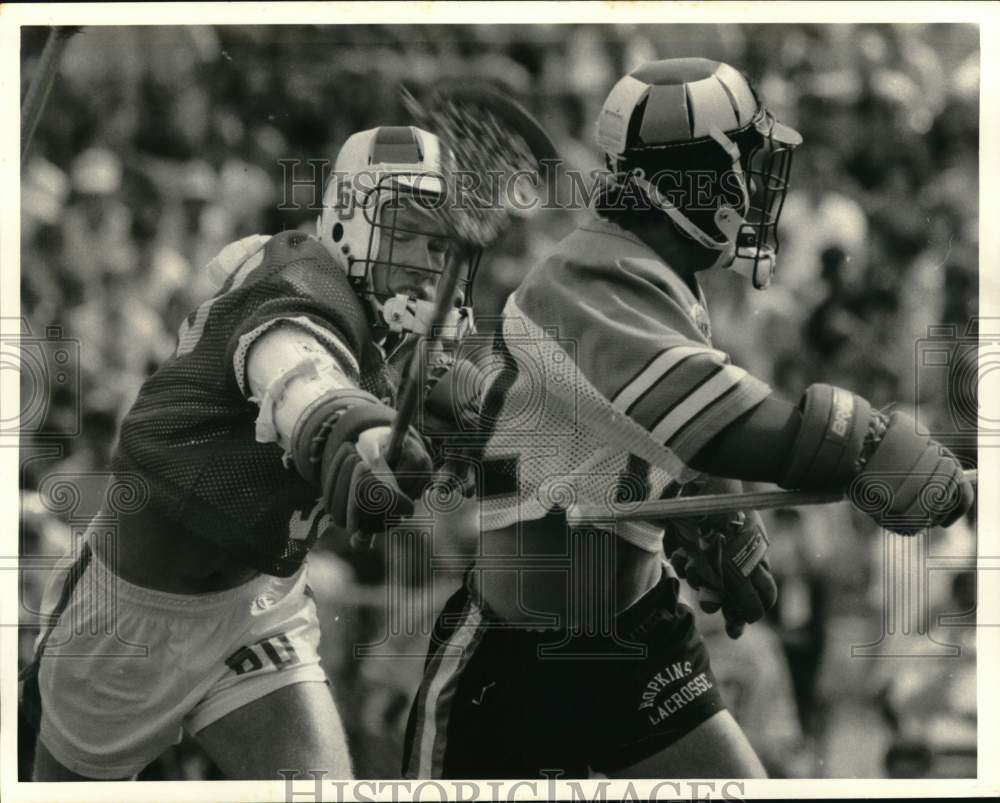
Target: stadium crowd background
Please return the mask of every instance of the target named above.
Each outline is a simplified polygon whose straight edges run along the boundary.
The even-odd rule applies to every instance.
[[[43,422],[22,437],[22,554],[58,555],[68,542],[67,524],[47,508],[38,486],[49,473],[99,471],[107,467],[117,425],[145,377],[172,351],[181,318],[214,289],[200,269],[226,243],[249,234],[313,227],[318,199],[303,185],[289,204],[280,160],[331,159],[347,135],[362,128],[407,122],[397,92],[401,81],[416,92],[457,76],[483,78],[509,90],[537,114],[575,167],[599,167],[592,126],[603,97],[618,77],[644,59],[694,55],[725,60],[748,72],[777,116],[803,133],[783,220],[781,257],[775,286],[761,294],[727,273],[704,277],[718,345],[793,400],[809,382],[824,380],[862,393],[879,406],[897,400],[938,432],[962,434],[945,378],[917,366],[915,346],[931,324],[953,324],[961,336],[977,311],[979,43],[974,25],[767,25],[475,26],[385,26],[85,29],[70,42],[21,178],[21,330],[41,339],[53,325],[80,344],[79,380],[50,390]],[[883,536],[847,505],[779,511],[768,517],[781,597],[773,616],[730,643],[712,618],[700,617],[728,700],[773,774],[780,776],[859,777],[975,774],[976,707],[973,574],[954,570],[910,581],[929,584],[930,626],[937,643],[962,645],[960,657],[927,659],[932,639],[880,640],[888,595]],[[418,682],[426,635],[396,632],[372,657],[356,658],[352,646],[377,641],[387,622],[382,552],[359,558],[331,540],[311,561],[324,619],[324,659],[348,726],[359,777],[396,777],[407,706]],[[585,211],[546,211],[517,221],[500,247],[483,262],[475,298],[478,316],[494,315],[525,272]],[[218,777],[197,748],[186,742],[146,771],[145,778]],[[930,538],[933,555],[975,555],[974,517]],[[41,575],[24,572],[22,658],[29,656]],[[26,86],[46,36],[42,29],[24,29],[21,76]],[[963,613],[942,630],[937,613]],[[906,648],[922,659],[885,657]],[[974,447],[961,453],[974,466]]]

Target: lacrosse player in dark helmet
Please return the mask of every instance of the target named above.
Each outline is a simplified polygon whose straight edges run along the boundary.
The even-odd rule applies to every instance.
[[[492,353],[498,363],[481,406],[483,554],[439,618],[408,728],[404,771],[411,777],[536,777],[555,770],[577,778],[597,772],[618,777],[761,777],[764,768],[723,702],[691,610],[678,601],[680,572],[697,591],[702,608],[723,613],[732,638],[775,603],[777,591],[766,560],[768,539],[756,512],[666,522],[612,521],[615,506],[647,499],[738,490],[742,480],[775,482],[786,488],[845,490],[882,524],[899,532],[955,521],[971,505],[972,491],[956,459],[938,444],[918,435],[913,420],[901,412],[884,415],[849,390],[813,384],[796,405],[783,400],[712,345],[709,316],[696,274],[707,269],[736,270],[764,290],[775,276],[779,219],[799,134],[773,117],[744,75],[724,63],[694,58],[649,62],[633,70],[613,87],[600,113],[596,133],[610,168],[594,205],[596,214],[556,246],[508,299]]]
[[[461,274],[452,317],[456,329],[470,316],[460,307],[471,276],[475,255],[450,239],[430,210],[442,194],[437,137],[410,126],[377,128],[352,135],[342,147],[315,237],[296,231],[246,238],[228,246],[205,268],[218,280],[219,292],[192,311],[181,326],[175,352],[145,383],[122,425],[113,472],[145,502],[119,517],[115,541],[103,539],[96,524],[73,556],[73,569],[53,573],[44,607],[52,616],[24,679],[23,710],[40,725],[35,780],[131,778],[188,731],[228,778],[280,780],[282,768],[312,768],[342,779],[352,774],[343,728],[318,656],[319,624],[306,576],[306,555],[332,521],[351,534],[378,532],[389,517],[406,516],[431,476],[432,464],[423,435],[410,427],[392,471],[380,458],[396,415],[397,375],[390,352],[424,329],[443,269],[453,260]],[[147,655],[140,660],[118,648],[123,644],[142,645]],[[116,628],[73,627],[74,622],[104,622],[109,615]],[[115,611],[102,610],[103,588],[117,601]]]
[[[605,217],[614,218],[625,211],[640,212],[624,218],[629,229],[649,223],[662,224],[664,214],[672,225],[665,228],[665,241],[675,239],[690,273],[717,267],[732,269],[748,277],[756,289],[767,289],[774,273],[778,246],[777,226],[787,189],[793,154],[802,141],[798,132],[776,120],[760,101],[746,78],[728,65],[701,59],[677,59],[646,63],[622,79],[609,94],[600,115],[597,137],[610,172]]]

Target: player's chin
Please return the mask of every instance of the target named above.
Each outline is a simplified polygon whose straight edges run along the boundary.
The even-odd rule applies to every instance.
[[[432,291],[427,291],[426,288],[408,288],[407,290],[403,291],[416,300],[431,303],[433,303],[435,299],[435,295]]]
[[[405,283],[394,284],[389,285],[390,296],[404,295],[410,298],[418,301],[433,302],[435,294],[425,285],[421,285]]]

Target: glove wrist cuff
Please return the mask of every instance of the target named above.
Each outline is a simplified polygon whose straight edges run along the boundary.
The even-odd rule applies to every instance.
[[[293,433],[291,448],[292,460],[299,474],[309,482],[315,484],[319,482],[320,467],[325,443],[332,427],[348,409],[361,405],[372,406],[392,411],[372,394],[360,389],[341,390],[316,402],[314,407],[301,417]]]
[[[861,451],[855,463],[855,476],[862,471],[884,438],[889,427],[890,419],[886,413],[878,410],[873,410]]]

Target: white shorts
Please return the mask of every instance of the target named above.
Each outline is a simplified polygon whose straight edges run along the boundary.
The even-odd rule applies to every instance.
[[[39,667],[39,684],[42,706],[40,738],[56,760],[74,773],[97,779],[126,778],[136,774],[182,737],[185,729],[192,735],[231,712],[282,687],[303,682],[326,682],[318,657],[319,627],[315,605],[307,589],[305,566],[289,579],[260,575],[244,585],[218,593],[179,595],[138,587],[116,576],[93,555],[45,643]],[[50,580],[43,604],[45,611],[55,611],[68,573],[63,570]]]

